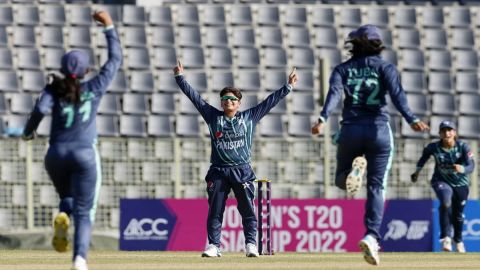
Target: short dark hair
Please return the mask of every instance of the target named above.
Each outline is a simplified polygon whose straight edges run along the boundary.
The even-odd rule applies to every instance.
[[[224,96],[225,94],[230,92],[231,93],[240,100],[242,99],[242,94],[240,89],[233,87],[226,87],[222,89],[220,93],[220,97]]]
[[[379,55],[385,48],[381,40],[369,40],[366,35],[360,37],[352,39],[347,41],[346,44],[351,43],[352,47],[349,51],[352,55],[353,57],[360,56],[366,56]]]

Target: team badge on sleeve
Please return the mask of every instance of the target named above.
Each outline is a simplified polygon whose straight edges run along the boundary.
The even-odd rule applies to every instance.
[[[470,150],[467,154],[467,156],[469,159],[473,158],[473,154]]]

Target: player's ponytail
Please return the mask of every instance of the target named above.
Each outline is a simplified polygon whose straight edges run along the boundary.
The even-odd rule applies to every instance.
[[[57,98],[64,101],[68,103],[75,104],[79,103],[80,99],[80,83],[79,79],[74,76],[70,75],[63,78],[55,74],[49,74],[49,83],[47,86],[53,93]]]
[[[362,56],[367,56],[378,55],[386,48],[383,45],[381,40],[373,39],[375,40],[369,40],[366,35],[361,37],[355,38],[347,41],[346,44],[351,43],[352,47],[349,51],[352,55],[353,57]]]

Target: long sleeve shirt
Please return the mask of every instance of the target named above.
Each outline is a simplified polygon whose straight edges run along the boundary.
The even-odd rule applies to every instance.
[[[71,104],[57,98],[47,86],[41,93],[27,122],[24,131],[25,136],[30,136],[36,129],[45,114],[52,113],[52,121],[50,135],[50,144],[66,142],[74,142],[86,144],[90,144],[94,143],[97,137],[96,120],[96,114],[101,98],[104,94],[108,86],[113,79],[122,62],[122,54],[121,47],[117,32],[114,28],[107,28],[104,31],[108,46],[108,59],[104,65],[100,69],[99,74],[90,80],[80,84],[80,101],[76,104]]]
[[[325,122],[342,98],[342,93],[345,94],[343,105],[342,119],[342,124],[368,124],[386,122],[390,119],[386,105],[386,95],[389,94],[392,102],[409,124],[414,123],[419,121],[409,108],[407,102],[404,90],[400,82],[399,73],[393,65],[385,61],[379,56],[367,56],[365,57],[354,57],[343,63],[335,67],[329,80],[329,88],[324,106],[320,114],[320,119]]]
[[[183,75],[176,75],[176,81],[183,93],[190,99],[205,121],[208,126],[211,142],[211,161],[212,165],[221,167],[242,165],[250,163],[251,159],[251,150],[256,124],[282,99],[291,91],[291,85],[286,85],[268,96],[267,98],[257,105],[244,111],[238,111],[233,118],[229,118],[221,111],[212,106],[202,99],[199,93],[191,87],[185,79]]]
[[[431,156],[435,157],[435,168],[432,177],[432,182],[438,181],[442,181],[454,187],[461,186],[469,186],[469,181],[468,174],[472,173],[474,169],[474,164],[473,155],[469,147],[466,143],[457,140],[454,147],[448,149],[442,148],[441,141],[431,143],[424,148],[422,155],[417,163],[417,171],[420,171]],[[456,172],[454,169],[453,164],[460,164],[463,168],[463,172]]]

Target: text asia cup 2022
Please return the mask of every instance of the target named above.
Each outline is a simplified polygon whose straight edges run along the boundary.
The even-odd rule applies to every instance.
[[[364,234],[363,216],[364,212],[364,200],[282,199],[273,199],[271,208],[272,240],[272,247],[275,252],[358,252],[357,244]],[[203,250],[207,244],[206,225],[206,218],[208,207],[206,199],[120,199],[120,250],[151,250],[196,251]],[[386,202],[384,218],[381,229],[382,238],[382,251],[436,251],[439,231],[434,229],[438,219],[432,213],[435,207],[433,200],[391,200]],[[222,232],[221,249],[228,252],[244,251],[244,238],[241,219],[234,199],[228,200],[224,215]],[[480,204],[475,201],[469,201],[465,212],[467,221],[471,223],[472,236],[464,239],[469,251],[480,251]],[[405,209],[415,209],[415,211],[405,211]],[[479,221],[477,225],[472,223]]]

